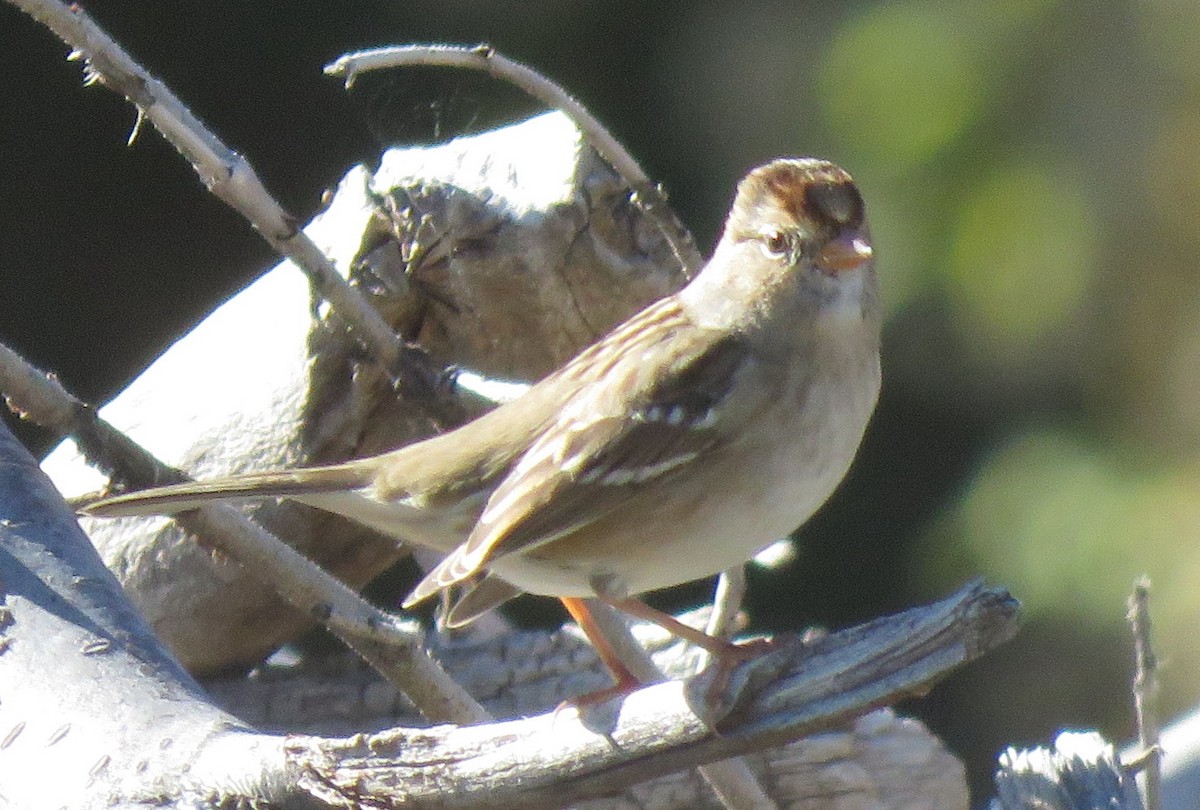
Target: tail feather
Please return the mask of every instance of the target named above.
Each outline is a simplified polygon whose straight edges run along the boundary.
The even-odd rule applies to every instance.
[[[402,602],[402,608],[407,609],[449,587],[460,583],[481,571],[481,566],[469,564],[469,556],[465,553],[462,545],[449,554],[421,580]]]
[[[488,574],[456,602],[450,610],[445,620],[447,628],[456,628],[466,625],[488,611],[521,594],[521,590],[493,574]]]
[[[366,486],[373,478],[372,472],[362,465],[350,463],[315,468],[246,474],[208,481],[188,482],[136,491],[97,500],[78,508],[80,514],[101,517],[172,514],[197,508],[211,502],[238,499],[264,499],[354,489]]]

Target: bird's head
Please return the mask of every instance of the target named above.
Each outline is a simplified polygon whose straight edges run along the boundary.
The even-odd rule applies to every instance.
[[[730,327],[742,314],[753,319],[776,315],[787,317],[794,306],[800,315],[807,311],[858,311],[865,316],[877,306],[872,251],[861,193],[847,172],[823,159],[779,159],[754,169],[741,181],[721,239],[711,260],[683,294],[684,301],[700,312]]]

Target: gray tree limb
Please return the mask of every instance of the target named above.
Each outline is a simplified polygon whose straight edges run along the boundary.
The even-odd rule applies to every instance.
[[[285,777],[288,767],[281,739],[254,733],[247,725],[210,704],[203,691],[161,645],[105,567],[50,482],[7,429],[0,429],[0,580],[3,584],[3,621],[0,630],[0,791],[9,807],[104,807],[156,801],[164,795],[178,801],[250,796],[277,798],[299,794]]]

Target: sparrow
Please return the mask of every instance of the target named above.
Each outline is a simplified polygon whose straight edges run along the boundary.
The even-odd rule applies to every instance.
[[[876,403],[880,385],[880,305],[863,200],[850,175],[826,160],[788,158],[758,166],[741,181],[722,235],[708,263],[684,288],[642,310],[519,397],[455,430],[378,456],[327,466],[259,473],[125,493],[93,502],[80,511],[93,516],[172,514],[216,500],[287,498],[353,519],[391,537],[428,546],[446,555],[403,601],[404,608],[459,585],[464,592],[447,615],[447,625],[460,626],[521,592],[558,597],[588,634],[619,682],[632,678],[594,634],[583,598],[596,597],[628,613],[656,622],[721,656],[732,646],[643,605],[635,595],[716,574],[743,562],[805,522],[830,496],[852,463]]]

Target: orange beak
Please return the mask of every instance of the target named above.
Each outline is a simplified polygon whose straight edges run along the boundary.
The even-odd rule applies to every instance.
[[[816,266],[831,275],[854,269],[864,264],[872,258],[873,250],[867,239],[855,232],[837,237],[824,246],[816,257]]]

